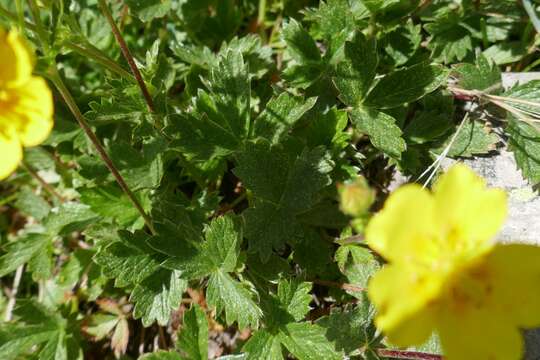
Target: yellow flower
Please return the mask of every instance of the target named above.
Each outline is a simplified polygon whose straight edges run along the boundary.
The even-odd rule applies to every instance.
[[[6,32],[0,28],[0,179],[4,179],[12,173],[17,167],[22,158],[22,147],[33,146],[37,145],[45,140],[51,131],[53,124],[53,100],[51,91],[44,79],[32,75],[34,64],[34,57],[27,47],[22,37],[15,31]]]
[[[505,193],[498,189],[487,189],[484,181],[464,165],[456,165],[440,178],[432,193],[416,185],[406,185],[392,194],[381,211],[373,217],[366,229],[366,238],[369,245],[389,262],[370,280],[367,293],[378,311],[376,325],[387,335],[390,342],[398,346],[420,345],[436,330],[448,360],[521,360],[524,346],[519,329],[540,326],[540,247],[526,245],[502,245],[494,243],[493,238],[502,225],[507,213],[507,201]]]

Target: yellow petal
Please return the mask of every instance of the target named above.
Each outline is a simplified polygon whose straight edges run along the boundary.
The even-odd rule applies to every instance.
[[[498,245],[487,259],[487,263],[490,268],[493,284],[493,306],[501,313],[508,317],[507,321],[521,327],[530,328],[540,326],[540,247],[522,244],[513,244],[511,245]]]
[[[16,136],[7,136],[4,132],[0,132],[0,180],[7,178],[13,171],[15,171],[22,158],[22,148],[20,143]],[[2,121],[1,117],[0,121]]]
[[[12,108],[13,116],[18,118],[19,124],[18,132],[20,140],[24,146],[34,146],[39,144],[47,138],[53,126],[53,101],[52,94],[47,84],[44,79],[37,77],[32,77],[29,81],[22,86],[12,91],[17,91],[17,102]]]
[[[393,262],[429,261],[438,254],[437,240],[439,231],[434,216],[434,203],[432,195],[426,190],[417,185],[412,184],[403,186],[390,195],[381,211],[372,218],[366,229],[366,240],[369,246],[386,259]]]
[[[0,87],[6,88],[16,87],[27,82],[31,76],[34,64],[34,56],[27,46],[24,39],[19,35],[17,31],[13,30],[8,33],[1,29],[0,30]]]
[[[368,295],[377,310],[376,324],[389,338],[392,343],[399,346],[419,345],[426,340],[434,329],[432,301],[438,296],[443,281],[435,272],[424,271],[408,266],[390,264],[384,267],[372,277],[368,285]]]
[[[507,215],[507,198],[505,192],[499,189],[487,189],[484,180],[463,164],[459,164],[452,167],[434,186],[435,205],[437,215],[444,227],[445,237],[449,239],[449,251],[464,253],[474,256],[489,250],[494,245],[493,238],[501,227]]]
[[[445,356],[446,360],[521,360],[523,352],[523,342],[521,334],[517,328],[508,323],[504,317],[496,316],[487,310],[480,308],[475,309],[463,314],[445,313],[440,319],[438,329],[439,335]]]

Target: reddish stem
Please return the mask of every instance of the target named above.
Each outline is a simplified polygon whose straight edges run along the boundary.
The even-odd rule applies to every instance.
[[[440,355],[426,353],[413,351],[392,350],[390,349],[378,349],[377,354],[381,356],[386,357],[398,359],[421,360],[443,360],[443,357]]]

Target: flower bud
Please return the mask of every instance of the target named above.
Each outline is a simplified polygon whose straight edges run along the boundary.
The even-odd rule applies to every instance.
[[[359,176],[352,182],[338,185],[338,190],[340,198],[340,208],[342,212],[353,217],[361,217],[365,215],[375,200],[375,192],[369,185],[363,176]]]

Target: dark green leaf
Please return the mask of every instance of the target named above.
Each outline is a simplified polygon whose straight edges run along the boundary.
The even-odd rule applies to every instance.
[[[103,248],[99,249],[98,253],[94,256],[94,261],[102,267],[104,273],[107,277],[115,279],[115,286],[122,287],[139,283],[158,269],[161,259],[159,255],[146,244],[147,235],[142,232],[131,233],[124,231],[119,234],[121,241],[116,241]]]
[[[499,69],[495,64],[491,62],[483,55],[479,55],[476,60],[476,64],[462,64],[456,67],[455,71],[458,78],[458,83],[461,88],[471,90],[479,90],[483,91],[488,89],[495,90],[501,86],[501,73]]]
[[[316,97],[305,99],[301,97],[294,96],[286,92],[282,92],[278,97],[274,97],[267,103],[263,112],[255,119],[254,132],[255,136],[264,137],[272,143],[278,143],[283,136],[287,133],[301,117],[315,105],[317,99]]]
[[[329,341],[335,342],[337,349],[345,352],[345,354],[349,354],[361,348],[367,344],[371,343],[377,331],[373,322],[375,313],[375,309],[365,298],[359,305],[352,309],[335,310],[329,315],[319,319],[317,324],[326,329],[326,336]]]
[[[296,20],[292,19],[283,27],[283,36],[287,46],[287,52],[297,63],[301,64],[313,62],[318,63],[321,59],[320,52],[314,40],[304,28]]]
[[[421,63],[404,69],[395,71],[387,75],[380,80],[366,98],[365,105],[382,109],[387,108],[393,108],[419,99],[435,90],[446,83],[448,72],[440,66]]]

